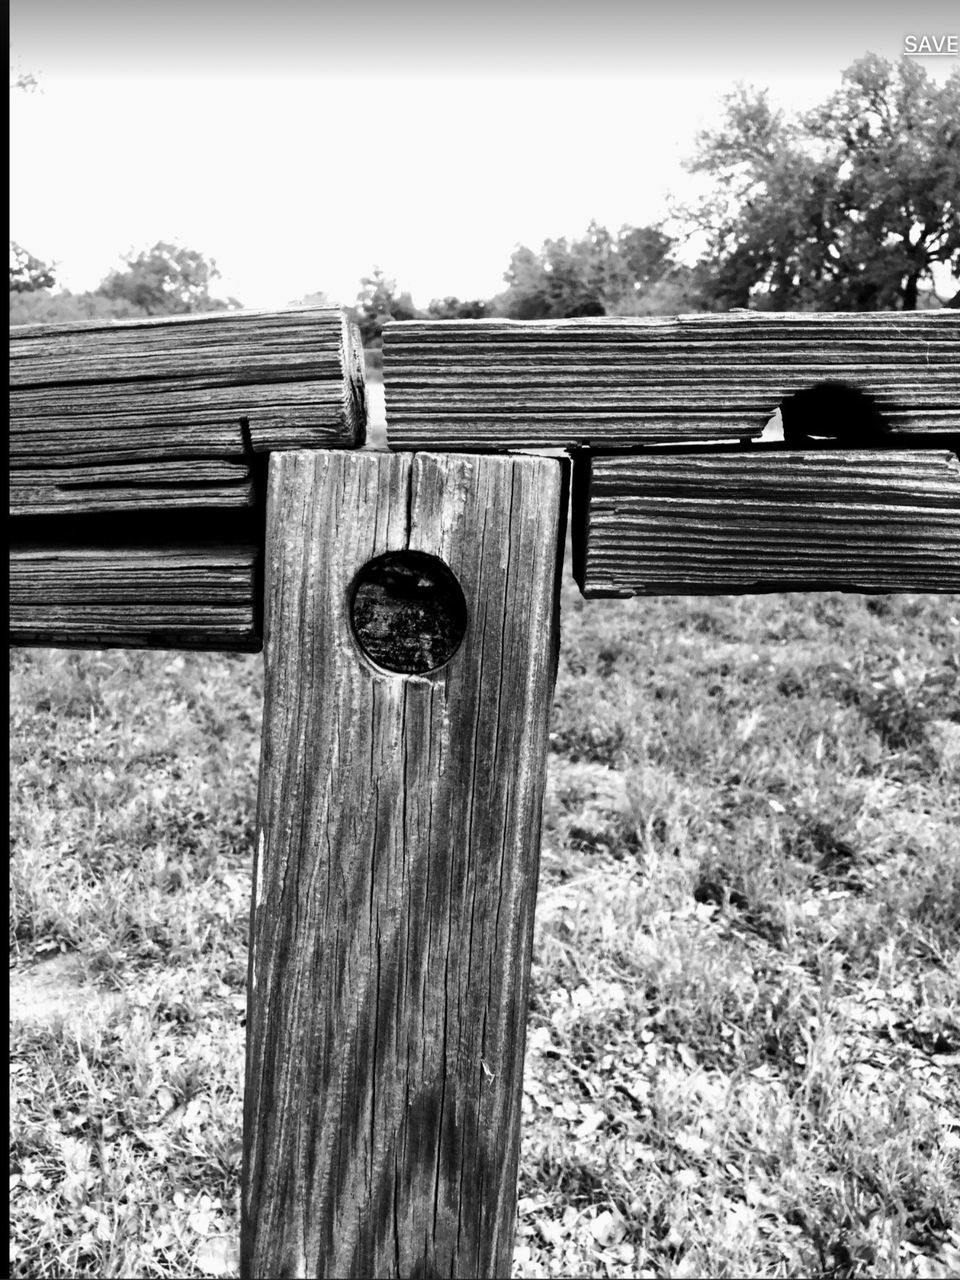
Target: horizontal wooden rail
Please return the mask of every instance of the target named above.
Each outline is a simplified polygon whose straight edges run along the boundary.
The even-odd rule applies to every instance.
[[[221,487],[223,462],[241,463],[247,450],[240,420],[248,422],[250,447],[256,452],[309,447],[353,447],[363,442],[365,420],[362,353],[355,329],[338,308],[315,308],[274,312],[241,312],[64,326],[18,326],[10,331],[10,459],[19,514],[48,510],[54,489],[56,510],[68,508],[80,513],[96,509],[103,492],[137,472],[143,488],[162,481],[171,496],[182,494],[202,506],[206,487]],[[207,459],[222,465],[212,477],[185,464]],[[37,481],[41,471],[54,473],[46,486]],[[16,482],[20,470],[34,477],[28,484]],[[124,468],[112,480],[111,468]]]
[[[250,464],[226,460],[185,459],[171,462],[134,463],[92,466],[36,468],[11,470],[9,481],[9,511],[11,516],[92,515],[177,510],[251,509],[255,503],[255,491]]]
[[[585,595],[802,589],[951,591],[957,588],[956,456],[960,443],[960,315],[945,311],[902,315],[739,314],[540,322],[412,322],[388,326],[384,340],[389,441],[396,449],[503,450],[591,443],[579,456],[575,515],[578,579]],[[354,448],[365,439],[365,404],[359,335],[340,310],[323,308],[13,330],[11,346],[12,639],[14,643],[259,648],[267,454],[306,446]],[[739,448],[779,408],[790,451]],[[834,450],[800,447],[831,436]]]
[[[884,427],[899,432],[957,430],[960,399],[960,314],[945,310],[906,314],[779,314],[754,312],[650,318],[598,318],[558,321],[413,321],[387,325],[384,331],[384,372],[389,442],[396,449],[504,450],[517,447],[562,447],[579,444],[611,449],[661,441],[677,442],[757,436],[786,397],[826,382],[839,382],[873,398]]]
[[[950,451],[821,451],[655,455],[585,456],[575,468],[574,569],[583,594],[589,597],[833,589],[872,593],[903,591],[960,592],[960,459]]]
[[[265,479],[268,454],[294,448],[357,448],[365,439],[363,356],[358,332],[339,308],[299,308],[276,312],[242,312],[65,326],[23,326],[11,330],[10,393],[11,639],[16,644],[259,649]]]
[[[179,648],[254,651],[261,647],[258,592],[258,547],[250,544],[233,546],[153,547],[72,546],[68,547],[24,546],[10,549],[9,640],[14,644],[77,647]]]

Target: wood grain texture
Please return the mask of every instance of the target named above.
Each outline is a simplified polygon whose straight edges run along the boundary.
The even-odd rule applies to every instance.
[[[308,446],[355,447],[364,440],[365,412],[362,351],[358,331],[339,308],[298,308],[277,312],[223,312],[204,315],[58,326],[20,326],[10,332],[10,484],[13,595],[10,618],[12,642],[28,644],[258,649],[262,603],[260,579],[266,452]]]
[[[275,312],[230,312],[105,323],[13,327],[10,346],[10,460],[13,473],[51,471],[51,482],[15,482],[18,514],[55,510],[104,511],[103,490],[117,487],[106,474],[111,467],[139,468],[142,491],[150,485],[157,467],[174,503],[173,470],[183,478],[179,504],[197,508],[222,505],[222,474],[209,478],[209,463],[235,468],[247,456],[240,420],[247,421],[253,452],[309,447],[354,447],[364,442],[365,414],[362,352],[356,328],[338,308],[301,308]],[[236,502],[245,503],[243,479],[238,477]],[[63,472],[76,471],[76,479],[66,483]],[[30,508],[31,495],[37,495],[38,507]]]
[[[887,428],[899,431],[960,430],[960,313],[945,310],[915,313],[837,314],[750,312],[672,317],[598,318],[558,321],[409,321],[385,326],[383,351],[388,438],[392,448],[491,449],[585,445],[608,448],[657,442],[755,437],[787,395],[825,381],[840,381],[874,397]]]
[[[585,458],[577,464],[574,492],[574,573],[586,596],[697,594],[797,590],[960,592],[960,459],[951,452],[883,450],[694,454],[655,457],[647,454]]]
[[[271,457],[268,533],[265,702],[250,966],[241,1267],[246,1277],[508,1276],[513,1245],[523,1054],[547,732],[557,652],[557,582],[565,504],[565,461],[553,459],[320,452]],[[350,586],[361,566],[375,556],[405,548],[440,557],[458,577],[469,613],[465,642],[445,666],[424,676],[383,673],[361,655],[348,621]]]
[[[132,514],[183,508],[190,509],[252,508],[256,499],[249,466],[243,463],[204,459],[176,461],[153,463],[146,471],[140,463],[66,468],[11,470],[9,478],[9,512],[11,516],[69,515],[76,512],[78,497],[82,500],[82,514],[90,515],[117,512]]]
[[[61,647],[97,647],[180,648],[255,651],[260,648],[256,569],[259,550],[256,546],[164,547],[65,546],[18,546],[10,552],[9,631],[10,644]]]

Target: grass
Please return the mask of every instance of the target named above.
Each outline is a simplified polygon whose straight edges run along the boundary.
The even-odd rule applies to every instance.
[[[568,581],[564,589],[563,648],[552,725],[525,1083],[516,1276],[951,1276],[960,1272],[960,607],[957,597],[779,596],[583,603]],[[87,985],[66,989],[59,1014],[14,1024],[11,1128],[12,1274],[19,1277],[235,1275],[247,910],[262,681],[260,658],[162,653],[12,652],[11,962],[20,985],[66,954],[77,960]]]

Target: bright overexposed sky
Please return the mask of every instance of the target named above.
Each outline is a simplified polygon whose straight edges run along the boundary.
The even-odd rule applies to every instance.
[[[791,110],[811,106],[839,87],[841,70],[867,51],[898,59],[907,35],[958,33],[960,13],[956,0],[917,0],[913,3],[717,0],[577,0],[312,0],[12,0],[11,64],[38,76],[42,93],[11,92],[11,237],[41,259],[59,263],[58,282],[74,290],[93,289],[126,252],[171,239],[215,259],[223,276],[215,291],[251,306],[279,306],[321,289],[336,301],[353,302],[361,277],[378,264],[423,306],[437,296],[488,297],[499,291],[514,246],[582,233],[592,218],[614,230],[662,218],[669,194],[689,199],[697,189],[680,162],[691,155],[696,131],[716,120],[718,99],[738,81],[768,87],[775,102]],[[958,63],[947,57],[922,59],[939,81]]]

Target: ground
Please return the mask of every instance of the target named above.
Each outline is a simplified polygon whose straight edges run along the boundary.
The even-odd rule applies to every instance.
[[[783,1275],[944,1277],[960,1273],[960,607],[957,597],[784,596],[583,603],[567,575],[563,598],[563,651],[553,712],[529,1021],[515,1276]],[[262,685],[258,656],[35,651],[11,653],[12,1274],[23,1277],[235,1275],[247,916]]]

